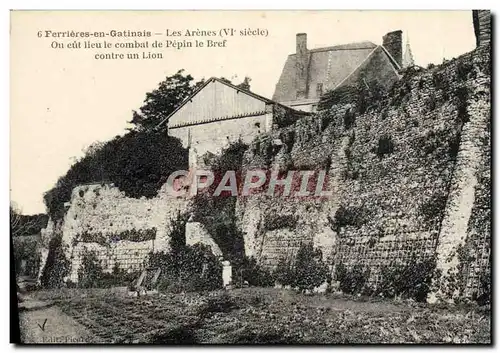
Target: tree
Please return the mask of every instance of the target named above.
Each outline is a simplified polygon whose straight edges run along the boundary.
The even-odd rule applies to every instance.
[[[136,131],[150,130],[156,127],[181,103],[203,84],[204,80],[193,83],[194,79],[190,74],[185,75],[183,70],[179,70],[176,74],[166,77],[164,81],[160,82],[157,88],[147,94],[142,107],[137,111],[133,111],[133,116],[130,123],[134,125]],[[160,127],[161,131],[166,129],[166,123]]]
[[[236,86],[241,89],[249,91],[250,90],[250,86],[251,78],[247,76],[245,76],[244,81],[238,85]]]
[[[34,235],[39,233],[41,229],[45,227],[48,220],[48,216],[44,214],[28,215],[22,215],[20,210],[18,209],[16,205],[11,203],[10,208],[10,226],[11,236],[21,236]]]

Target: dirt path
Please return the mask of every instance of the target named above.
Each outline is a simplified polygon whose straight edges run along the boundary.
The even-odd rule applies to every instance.
[[[67,343],[71,344],[92,343],[93,341],[92,335],[85,328],[70,317],[62,312],[59,308],[47,302],[37,301],[26,301],[20,305],[20,321],[21,341],[24,343],[37,343],[54,344]]]

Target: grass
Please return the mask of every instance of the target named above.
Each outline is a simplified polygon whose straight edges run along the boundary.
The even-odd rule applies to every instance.
[[[196,293],[174,294],[134,298],[117,293],[110,295],[108,291],[70,298],[66,295],[59,298],[53,297],[57,305],[96,335],[100,341],[107,343],[222,344],[341,344],[392,343],[490,343],[490,310],[471,306],[442,306],[330,295],[320,295],[308,296],[281,289],[247,288],[226,292],[220,291],[201,294]]]

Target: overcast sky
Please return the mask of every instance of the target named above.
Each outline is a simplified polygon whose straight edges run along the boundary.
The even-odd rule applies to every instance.
[[[166,76],[183,68],[197,79],[224,76],[238,83],[246,76],[251,77],[251,90],[270,99],[288,54],[295,52],[295,34],[301,32],[308,33],[308,49],[366,40],[381,44],[383,34],[400,28],[409,39],[416,64],[425,66],[429,63],[441,63],[443,59],[456,57],[475,48],[471,11],[409,11],[405,12],[359,11],[323,11],[295,12],[291,11],[253,12],[147,12],[36,12],[13,13],[11,20],[11,198],[25,214],[44,212],[43,196],[68,169],[75,159],[81,157],[84,148],[96,141],[105,141],[125,132],[132,110],[140,108],[146,92],[151,91]],[[225,27],[239,29],[250,28],[268,29],[268,37],[234,37],[229,39],[226,48],[188,48],[183,50],[163,49],[163,60],[118,60],[100,61],[94,59],[94,51],[89,49],[51,49],[51,43],[54,38],[38,38],[37,33],[41,30],[66,31],[148,30],[152,32],[193,29],[218,30]],[[61,39],[66,45],[72,40]],[[120,39],[108,39],[114,43]]]

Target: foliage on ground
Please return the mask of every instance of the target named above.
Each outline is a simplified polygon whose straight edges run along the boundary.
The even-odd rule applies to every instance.
[[[296,288],[303,292],[307,290],[311,291],[315,288],[325,283],[330,281],[330,277],[328,267],[323,260],[321,249],[315,249],[312,244],[302,244],[297,252],[296,256],[292,259],[281,258],[274,273],[274,277],[277,283],[294,288]]]
[[[209,247],[202,244],[196,244],[192,246],[184,246],[169,252],[163,252],[151,253],[149,259],[149,268],[161,268],[161,274],[157,284],[160,291],[175,292],[184,292],[214,290],[222,287],[222,266]]]
[[[213,292],[201,295],[197,293],[177,294],[134,298],[125,296],[104,294],[60,300],[58,304],[62,309],[90,330],[102,343],[152,343],[185,344],[205,343],[210,344],[267,344],[271,343],[286,344],[356,344],[381,343],[491,343],[491,318],[489,310],[472,307],[447,307],[407,302],[392,303],[387,301],[370,302],[356,301],[321,295],[309,296],[285,290],[249,288],[229,292]]]

